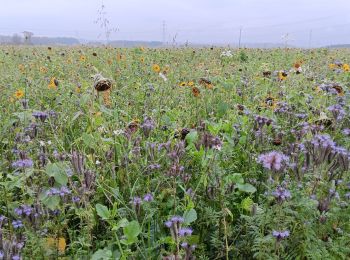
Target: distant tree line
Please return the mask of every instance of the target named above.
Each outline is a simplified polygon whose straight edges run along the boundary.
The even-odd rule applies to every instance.
[[[24,36],[23,37],[20,35],[16,33],[11,36],[6,36],[0,35],[0,43],[2,44],[19,45],[23,44],[28,45],[75,45],[80,44],[79,40],[75,38],[71,37],[44,37],[34,36],[28,33],[29,32],[24,32]]]

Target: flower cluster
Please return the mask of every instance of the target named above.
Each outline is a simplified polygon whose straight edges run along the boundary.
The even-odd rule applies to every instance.
[[[281,203],[282,202],[290,198],[291,198],[291,194],[289,190],[288,190],[283,187],[279,186],[280,187],[277,187],[275,191],[272,192],[272,194],[277,200],[277,201]]]
[[[289,162],[289,158],[285,155],[282,153],[276,151],[272,151],[270,152],[265,154],[261,154],[258,158],[258,162],[262,164],[264,168],[274,171],[278,172],[279,171],[283,171],[288,164]]]

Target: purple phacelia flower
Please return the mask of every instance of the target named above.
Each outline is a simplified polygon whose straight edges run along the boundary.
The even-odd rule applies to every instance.
[[[193,230],[190,228],[186,227],[184,228],[180,228],[178,233],[180,237],[189,236],[193,233]]]
[[[262,164],[264,168],[266,168],[270,170],[279,171],[283,169],[287,164],[289,162],[289,158],[285,155],[281,153],[276,151],[273,151],[268,153],[260,155],[258,158],[258,162]]]
[[[283,239],[289,237],[290,233],[288,230],[283,231],[279,231],[273,230],[272,234],[278,241]]]
[[[174,223],[183,223],[184,222],[184,218],[180,216],[173,216],[170,220]]]
[[[333,105],[329,107],[328,108],[329,111],[333,113],[332,114],[335,119],[335,120],[339,121],[343,119],[346,114],[346,113],[342,106],[338,104],[334,104],[336,105]]]
[[[14,227],[15,229],[23,227],[23,225],[22,221],[18,220],[15,220],[13,221],[12,222],[13,229]]]
[[[138,206],[141,205],[142,201],[143,200],[139,197],[134,197],[131,201],[130,203],[134,205],[134,206]]]
[[[153,201],[153,195],[151,193],[147,193],[149,194],[144,195],[143,200],[144,201],[148,202]]]
[[[142,123],[141,127],[143,131],[145,136],[148,137],[151,131],[155,128],[155,124],[154,120],[150,117],[145,117],[144,120],[143,125]]]
[[[32,115],[34,117],[37,119],[40,119],[40,121],[44,122],[48,117],[49,116],[48,113],[40,111],[36,111],[38,112],[33,112]]]
[[[12,163],[12,167],[15,168],[19,168],[23,169],[25,168],[29,168],[33,167],[33,161],[30,159],[22,159],[18,160]]]
[[[350,128],[345,128],[347,129],[343,129],[342,132],[345,136],[350,136]]]
[[[272,192],[272,195],[280,202],[282,202],[290,198],[291,198],[291,194],[290,191],[282,187],[277,187],[277,189],[276,190]]]

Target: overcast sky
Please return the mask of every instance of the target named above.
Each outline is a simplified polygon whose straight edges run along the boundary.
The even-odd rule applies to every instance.
[[[213,44],[217,43],[234,44],[238,43],[240,27],[242,30],[242,42],[256,42],[283,43],[282,35],[289,33],[289,43],[307,47],[311,42],[311,46],[318,46],[339,43],[350,43],[350,0],[206,0],[104,0],[106,16],[110,22],[110,28],[118,28],[117,32],[112,34],[110,38],[120,40],[154,40],[163,41],[163,20],[165,24],[165,39],[170,43],[176,34],[176,42],[205,43]],[[97,39],[103,31],[98,25],[94,23],[98,16],[98,10],[103,2],[99,0],[0,0],[0,35],[11,35],[25,30],[34,32],[35,35],[46,36],[70,36],[87,39]],[[100,36],[101,41],[106,38],[104,36]]]

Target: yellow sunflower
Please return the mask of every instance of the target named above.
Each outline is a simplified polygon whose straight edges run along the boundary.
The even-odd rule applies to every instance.
[[[86,60],[86,57],[83,55],[80,56],[80,61],[83,62],[87,61]]]
[[[56,89],[58,85],[58,82],[56,78],[54,77],[53,76],[50,80],[50,84],[49,82],[48,87],[50,89]]]
[[[335,69],[336,65],[333,63],[332,63],[327,66],[331,69]]]
[[[24,92],[22,90],[18,90],[14,93],[14,97],[18,99],[22,98],[24,96]]]
[[[154,72],[159,73],[160,71],[160,66],[157,64],[153,64],[152,69]]]
[[[343,64],[342,67],[343,70],[347,72],[350,71],[350,68],[349,64]]]
[[[278,72],[278,79],[281,81],[286,80],[288,75],[286,72],[282,71]]]
[[[187,83],[183,81],[184,82],[180,82],[179,85],[179,86],[184,87],[188,84]]]
[[[190,81],[186,84],[190,87],[193,87],[194,86],[194,82],[192,81]]]

